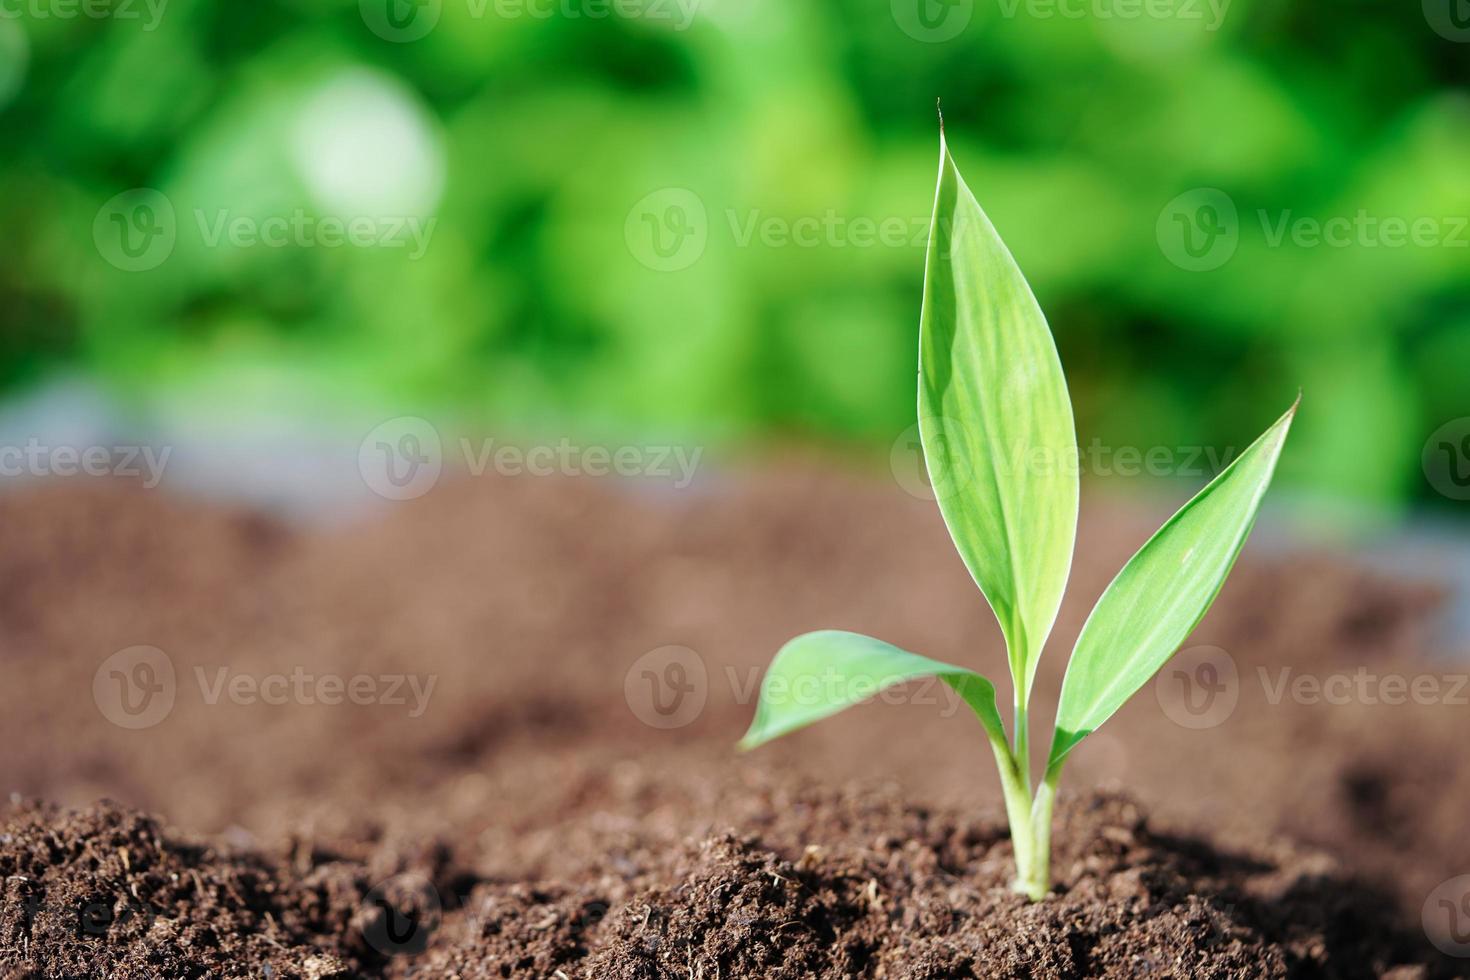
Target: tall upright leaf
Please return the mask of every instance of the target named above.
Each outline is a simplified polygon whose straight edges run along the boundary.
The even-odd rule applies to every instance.
[[[927,261],[920,335],[919,425],[924,454],[944,520],[962,558],[996,614],[1006,638],[1012,674],[1022,703],[1029,694],[1038,656],[1054,622],[1067,579],[1074,545],[1078,506],[1076,436],[1066,384],[1052,336],[1042,312],[1014,259],[961,177],[941,133],[941,162]]]
[[[1064,679],[1049,767],[1057,765],[1076,744],[1098,727],[1163,666],[1208,611],[1244,544],[1273,474],[1296,409],[1296,404],[1170,520],[1131,558],[1101,596],[1080,634]]]

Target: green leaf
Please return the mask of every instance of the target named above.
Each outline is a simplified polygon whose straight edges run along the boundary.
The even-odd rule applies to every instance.
[[[1296,404],[1202,491],[1184,506],[1131,558],[1101,596],[1080,633],[1063,685],[1049,765],[1055,767],[1076,744],[1102,724],[1164,665],[1208,611],[1245,543],[1274,470],[1296,410]]]
[[[750,749],[839,712],[890,687],[920,677],[937,676],[955,690],[976,713],[994,745],[1003,747],[1007,739],[996,707],[994,686],[985,678],[968,670],[910,653],[882,641],[856,633],[828,630],[805,634],[788,642],[776,655],[763,680],[755,718],[739,745],[743,749]]]
[[[959,553],[996,614],[1006,638],[1012,675],[1024,700],[1029,694],[1037,660],[1055,619],[1071,565],[1078,511],[1078,473],[1075,429],[1065,379],[1045,317],[1007,248],[963,181],[941,135],[941,165],[927,261],[920,335],[919,425],[925,458],[940,509]]]

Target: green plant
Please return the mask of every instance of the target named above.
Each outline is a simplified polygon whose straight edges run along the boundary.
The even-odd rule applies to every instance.
[[[1167,661],[1208,610],[1245,542],[1296,410],[1295,405],[1169,520],[1127,563],[1107,588],[1082,628],[1066,672],[1046,767],[1033,787],[1028,739],[1028,707],[1038,659],[1054,623],[1070,569],[1078,512],[1077,448],[1068,391],[1049,328],[1021,272],[956,169],[941,132],[941,163],[927,262],[920,336],[919,428],[926,465],[951,538],[999,621],[1005,639],[1014,693],[1013,735],[1008,739],[990,680],[967,669],[915,655],[879,640],[849,632],[821,631],[800,636],[781,648],[764,678],[755,717],[740,746],[750,749],[915,678],[934,675],[953,687],[979,718],[998,763],[1017,868],[1016,889],[1037,900],[1047,892],[1052,805],[1067,753],[1107,719]],[[812,684],[817,676],[840,683]]]

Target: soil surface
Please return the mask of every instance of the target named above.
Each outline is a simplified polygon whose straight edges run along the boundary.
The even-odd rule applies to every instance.
[[[1466,731],[1462,663],[1426,647],[1436,590],[1370,576],[1334,556],[1261,547],[1265,525],[1180,662],[1073,753],[1057,826],[1054,895],[1030,905],[1007,890],[1010,856],[992,763],[976,722],[937,689],[910,688],[897,704],[869,704],[744,757],[734,753],[761,670],[785,638],[823,626],[858,630],[1004,678],[999,630],[950,547],[933,503],[909,497],[896,483],[822,464],[791,463],[683,491],[576,479],[452,480],[363,524],[311,530],[122,483],[53,481],[0,495],[0,788],[13,794],[0,816],[0,978],[19,977],[1381,977],[1461,976],[1468,961],[1440,956],[1418,923],[1426,895],[1470,866],[1470,768],[1458,763]],[[1085,507],[1072,588],[1037,681],[1037,703],[1053,704],[1070,643],[1099,591],[1174,502],[1136,512],[1100,502]]]

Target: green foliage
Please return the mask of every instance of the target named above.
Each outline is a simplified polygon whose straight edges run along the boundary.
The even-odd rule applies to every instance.
[[[1064,376],[1044,315],[1004,244],[960,176],[942,136],[941,164],[928,258],[920,333],[919,424],[928,471],[937,475],[936,497],[954,543],[995,613],[1005,634],[1020,704],[1029,693],[1039,655],[1055,619],[1066,583],[1075,539],[1078,505],[1075,429]]]
[[[1055,617],[1070,565],[1077,513],[1075,441],[1065,381],[1044,318],[1019,269],[962,179],[942,139],[941,165],[930,239],[920,346],[920,414],[926,456],[950,536],[995,611],[1006,639],[1015,697],[1013,736],[1008,743],[990,682],[965,669],[933,661],[858,634],[826,631],[798,637],[779,651],[762,685],[756,716],[741,745],[749,749],[866,700],[882,690],[919,676],[937,675],[961,693],[983,723],[997,759],[1017,863],[1016,888],[1036,900],[1047,892],[1052,803],[1067,752],[1105,721],[1157,672],[1205,615],[1244,545],[1277,464],[1296,405],[1161,528],[1126,565],[1103,594],[1082,630],[1067,669],[1048,763],[1041,783],[1033,788],[1029,773],[1028,709],[1036,658]]]
[[[1221,20],[1097,16],[1156,5],[1012,3],[928,3],[933,12],[973,11],[967,27],[944,41],[911,37],[887,0],[701,0],[691,21],[559,15],[609,3],[454,0],[397,6],[443,12],[432,32],[401,44],[373,33],[358,0],[169,0],[159,18],[122,19],[30,15],[33,3],[12,3],[0,29],[0,199],[0,383],[9,393],[54,371],[87,373],[122,391],[236,417],[310,397],[454,411],[472,422],[588,422],[757,441],[770,433],[833,437],[883,454],[911,420],[920,237],[865,246],[842,234],[807,245],[736,234],[752,220],[923,223],[932,202],[910,176],[931,159],[926,112],[940,93],[967,170],[1046,309],[1070,371],[1078,422],[1121,445],[1239,447],[1238,420],[1261,388],[1306,382],[1317,409],[1294,435],[1293,484],[1355,501],[1438,500],[1418,467],[1425,436],[1464,411],[1462,361],[1448,357],[1470,316],[1463,247],[1311,246],[1267,237],[1279,217],[1444,217],[1470,214],[1465,47],[1430,30],[1420,4],[1357,4],[1340,17],[1307,0],[1231,0]],[[429,250],[201,247],[188,208],[239,214],[334,213],[300,178],[290,147],[301,113],[332,78],[365,70],[387,80],[442,151],[444,181]],[[175,198],[183,230],[172,258],[149,272],[121,273],[98,258],[90,227],[104,201],[132,187],[154,187]],[[1219,269],[1192,273],[1161,254],[1155,220],[1170,199],[1195,188],[1221,188],[1239,208],[1239,249]],[[638,200],[663,188],[688,188],[705,204],[709,245],[696,263],[669,273],[640,265],[625,243],[625,220]],[[499,16],[500,9],[553,11],[549,16]]]
[[[789,641],[774,658],[764,678],[755,718],[739,746],[749,750],[866,700],[891,687],[920,677],[935,676],[950,685],[974,711],[992,741],[1004,745],[1007,739],[996,707],[995,689],[987,679],[971,671],[916,655],[875,639],[855,633],[831,630],[808,633]],[[820,678],[821,686],[811,683]]]
[[[1198,624],[1218,593],[1246,540],[1280,454],[1296,409],[1295,405],[1234,462],[1176,514],[1130,559],[1100,598],[1081,631],[1066,674],[1056,720],[1057,730],[1047,766],[1056,767],[1073,747],[1105,721],[1162,666]]]

